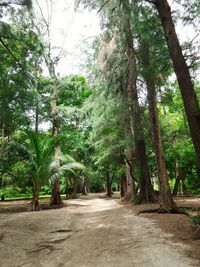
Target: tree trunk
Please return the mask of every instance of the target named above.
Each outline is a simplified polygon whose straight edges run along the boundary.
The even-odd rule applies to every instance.
[[[171,14],[171,9],[169,5],[167,0],[156,0],[155,5],[158,11],[164,31],[169,51],[170,56],[172,60],[174,69],[182,95],[185,110],[188,122],[191,135],[195,150],[198,168],[200,168],[200,110],[198,101],[191,78],[187,64],[183,55],[182,51],[175,29]]]
[[[125,125],[126,143],[126,149],[125,153],[126,165],[126,180],[127,188],[126,193],[124,197],[125,200],[129,201],[136,198],[135,189],[135,185],[133,177],[133,153],[132,144],[133,138],[131,130],[131,124],[129,115],[127,115],[125,119]]]
[[[175,184],[173,190],[173,194],[171,195],[176,196],[177,196],[179,184],[180,184],[180,177],[177,177],[175,181]]]
[[[187,194],[187,188],[185,180],[185,176],[183,176],[181,177],[182,185],[182,192],[183,196],[186,196]]]
[[[173,192],[173,196],[176,196],[178,192],[178,188],[180,183],[180,178],[179,169],[179,165],[177,161],[175,163],[175,168],[176,178],[174,187]]]
[[[39,125],[39,110],[38,99],[38,95],[36,95],[36,100],[35,115],[35,133],[37,134],[39,131],[38,127]]]
[[[73,190],[71,195],[69,197],[70,199],[74,199],[78,198],[77,189],[78,191],[78,177],[76,176],[74,176],[73,181],[73,187],[72,185]]]
[[[106,195],[109,197],[113,196],[112,195],[112,187],[111,186],[112,184],[110,180],[109,170],[107,170],[106,173]]]
[[[53,85],[51,97],[51,101],[52,117],[52,132],[54,137],[56,137],[58,136],[59,124],[58,114],[57,107],[57,100],[58,96],[57,93],[57,89],[55,85]],[[59,178],[56,178],[54,181],[52,190],[51,201],[50,205],[58,205],[62,204],[62,201],[60,191],[60,183]],[[59,160],[58,160],[60,155],[60,149],[58,145],[56,145],[55,150],[55,160],[59,161],[58,162],[57,165],[58,168],[60,165]]]
[[[129,104],[132,112],[133,118],[133,122],[135,142],[135,150],[137,165],[137,171],[140,182],[140,190],[139,195],[136,202],[139,203],[145,202],[145,203],[157,201],[154,194],[150,179],[150,175],[147,161],[146,150],[144,138],[144,133],[141,118],[141,113],[138,99],[138,95],[136,85],[136,66],[135,51],[133,43],[133,39],[131,27],[130,22],[130,8],[128,0],[124,0],[123,3],[124,14],[122,18],[122,24],[124,28],[124,31],[126,39],[126,44],[127,48],[126,51],[128,59],[129,68],[128,85],[127,89],[128,93]]]
[[[44,59],[49,72],[50,77],[52,80],[51,99],[51,107],[52,127],[52,132],[54,137],[58,136],[59,126],[59,120],[57,106],[58,94],[58,90],[56,84],[57,79],[55,71],[55,66],[53,60],[51,59],[50,46],[49,47],[49,53],[46,55],[44,55]],[[62,201],[60,193],[60,183],[59,179],[55,179],[52,190],[51,200],[50,204],[53,205],[57,205],[62,204]],[[57,160],[60,154],[60,150],[58,144],[55,148],[55,160]],[[59,166],[60,162],[58,160],[58,168]]]
[[[83,195],[87,195],[88,191],[87,192],[88,187],[88,183],[87,178],[85,175],[83,178],[82,192]]]
[[[160,208],[163,210],[173,210],[175,207],[175,203],[173,200],[170,190],[165,160],[162,142],[159,123],[157,106],[156,93],[155,85],[154,80],[152,69],[150,61],[149,48],[147,41],[141,40],[142,59],[144,68],[144,72],[143,76],[146,83],[147,89],[147,94],[149,110],[151,121],[151,125],[153,144],[156,159],[158,175],[160,194]]]
[[[41,186],[39,182],[37,181],[35,181],[33,187],[33,198],[31,203],[31,207],[32,211],[38,211],[40,210],[39,201],[39,195]]]
[[[120,193],[121,198],[125,199],[124,198],[125,194],[126,196],[127,187],[126,183],[127,183],[126,177],[123,175],[122,174],[120,181],[121,182]]]
[[[50,204],[53,205],[57,205],[62,204],[62,201],[60,193],[60,186],[59,179],[56,179],[56,181],[54,181],[52,191],[51,200]]]

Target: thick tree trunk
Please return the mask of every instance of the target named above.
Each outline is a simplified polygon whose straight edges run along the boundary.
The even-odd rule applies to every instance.
[[[164,154],[162,142],[161,138],[160,127],[159,123],[157,106],[156,93],[155,85],[154,81],[153,74],[151,67],[148,43],[142,39],[141,44],[142,54],[142,58],[144,69],[144,77],[147,87],[147,94],[149,110],[151,120],[151,124],[153,144],[156,159],[158,175],[160,195],[160,208],[164,210],[173,210],[175,207],[175,203],[173,200],[170,189],[169,184]]]
[[[51,200],[50,204],[53,205],[63,204],[62,203],[62,201],[60,193],[60,186],[59,179],[56,179],[56,181],[54,181],[52,191]]]
[[[135,187],[135,185],[133,177],[133,153],[132,144],[133,138],[131,128],[131,123],[129,115],[127,115],[125,119],[125,126],[126,144],[125,158],[126,162],[126,180],[127,188],[126,193],[124,197],[125,200],[129,201],[136,198]]]
[[[121,198],[124,199],[124,196],[126,195],[127,187],[127,183],[126,185],[127,182],[126,177],[123,175],[122,174],[120,181],[121,182],[120,193]]]
[[[72,185],[73,190],[71,195],[69,197],[70,199],[74,199],[78,198],[78,192],[77,194],[78,188],[78,177],[75,176],[73,180],[73,187]]]
[[[136,66],[135,51],[133,43],[133,39],[131,27],[130,22],[130,8],[128,0],[124,0],[123,3],[124,14],[122,18],[122,22],[123,24],[126,41],[127,50],[126,51],[128,58],[129,69],[128,86],[128,90],[127,88],[128,94],[129,104],[132,112],[133,118],[133,122],[135,142],[135,150],[137,165],[137,171],[140,182],[140,190],[139,195],[137,199],[137,203],[148,202],[152,202],[156,201],[155,194],[154,196],[153,190],[150,179],[150,175],[147,161],[146,150],[144,138],[144,133],[141,118],[141,113],[139,104],[137,91],[136,84]]]
[[[186,114],[190,130],[191,135],[195,150],[197,160],[198,168],[200,168],[200,110],[198,100],[191,79],[190,73],[184,57],[182,51],[175,29],[171,14],[171,10],[167,0],[156,0],[155,5],[158,11],[161,20],[165,35],[167,44],[168,45],[169,53],[173,63],[174,70],[176,74],[183,100]]]

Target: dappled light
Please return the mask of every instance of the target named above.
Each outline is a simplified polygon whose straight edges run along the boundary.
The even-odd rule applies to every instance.
[[[132,267],[178,267],[200,266],[200,75],[200,0],[144,0],[140,1],[126,0],[2,0],[0,4],[0,220],[0,267],[7,267],[91,267]]]

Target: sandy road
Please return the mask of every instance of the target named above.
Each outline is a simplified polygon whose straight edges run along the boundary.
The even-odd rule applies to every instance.
[[[74,267],[127,267],[131,266],[140,267],[182,267],[199,266],[197,262],[192,261],[183,254],[186,248],[182,243],[173,243],[170,239],[170,235],[162,231],[156,224],[149,220],[138,216],[134,216],[132,212],[121,205],[115,200],[108,200],[100,198],[86,200],[75,200],[66,202],[70,205],[65,208],[54,210],[47,210],[39,212],[30,212],[14,214],[0,214],[0,267],[61,267],[65,266]]]

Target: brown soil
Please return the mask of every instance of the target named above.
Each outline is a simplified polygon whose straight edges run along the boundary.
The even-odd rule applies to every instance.
[[[127,208],[132,210],[134,214],[155,221],[159,226],[161,228],[167,233],[173,234],[172,235],[171,239],[175,242],[181,242],[186,245],[190,245],[186,251],[187,255],[192,258],[198,260],[200,263],[200,240],[192,240],[192,236],[195,231],[197,227],[192,224],[190,218],[187,216],[196,216],[196,215],[200,216],[200,212],[195,210],[200,208],[200,197],[176,197],[175,200],[178,207],[183,208],[187,207],[192,209],[194,211],[187,211],[188,215],[180,214],[172,214],[162,213],[160,214],[155,212],[149,213],[140,213],[140,212],[149,210],[153,210],[159,208],[159,204],[147,204],[137,205],[127,204],[123,203]]]
[[[183,215],[157,214],[142,214],[137,216],[133,215],[142,209],[156,207],[155,205],[141,205],[133,206],[129,204],[121,204],[120,199],[106,199],[92,194],[82,199],[64,201],[65,207],[58,209],[45,210],[38,212],[17,212],[16,203],[12,201],[12,205],[8,203],[0,204],[0,210],[4,209],[0,214],[0,267],[63,267],[67,266],[74,267],[142,267],[186,267],[199,266],[198,255],[199,242],[190,239],[193,228],[187,216]],[[189,200],[185,199],[177,199],[177,203],[184,206],[188,203],[196,207],[200,204],[198,199]],[[5,212],[5,207],[10,208],[15,205],[15,213],[11,213]],[[20,202],[20,205],[26,205],[26,202]]]

